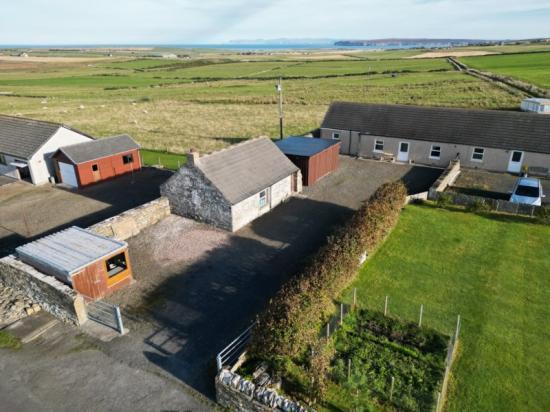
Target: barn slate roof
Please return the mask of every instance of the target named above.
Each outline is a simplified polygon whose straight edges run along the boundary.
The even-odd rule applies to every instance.
[[[49,140],[62,125],[57,123],[29,119],[4,115],[0,115],[0,153],[8,154],[17,157],[28,159],[44,144]]]
[[[62,280],[71,281],[71,276],[91,264],[127,247],[127,243],[100,235],[73,225],[72,227],[36,240],[16,248],[17,254],[22,261],[32,266],[36,266],[47,274],[61,278]]]
[[[331,146],[339,144],[340,142],[336,140],[331,140],[296,136],[292,136],[275,142],[276,146],[285,154],[306,157],[310,157],[325,150]]]
[[[233,205],[257,193],[299,170],[277,147],[269,138],[264,137],[246,141],[230,147],[199,158],[195,165],[204,175],[221,193]]]
[[[120,135],[118,136],[108,137],[62,147],[58,150],[61,152],[71,161],[75,164],[79,164],[85,162],[132,150],[139,149],[140,145],[133,140],[129,135]]]
[[[399,105],[363,104],[344,102],[334,102],[329,108],[322,123],[322,128],[342,130],[350,130],[371,135],[472,146],[550,154],[550,116],[523,112],[412,106]]]

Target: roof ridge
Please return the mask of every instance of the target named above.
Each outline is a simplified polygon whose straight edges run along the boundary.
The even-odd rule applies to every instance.
[[[22,116],[10,115],[4,114],[0,114],[1,117],[9,118],[13,119],[29,121],[48,124],[55,125],[59,127],[69,127],[67,126],[66,126],[62,123],[51,121],[46,120],[34,119]]]
[[[241,147],[252,142],[258,141],[263,139],[267,139],[271,141],[271,139],[267,136],[258,136],[258,137],[247,139],[238,143],[230,145],[221,149],[212,152],[204,155],[205,156],[199,157],[199,162],[204,158],[209,158],[215,155],[234,149],[238,147]]]

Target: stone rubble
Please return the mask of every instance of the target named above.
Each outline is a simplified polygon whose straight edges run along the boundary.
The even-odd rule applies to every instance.
[[[0,283],[0,325],[7,325],[27,316],[29,316],[40,311],[41,307],[24,294]]]

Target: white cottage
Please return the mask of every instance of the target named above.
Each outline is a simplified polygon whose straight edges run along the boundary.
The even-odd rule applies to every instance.
[[[196,152],[191,152],[188,156],[187,164],[161,186],[161,194],[169,199],[171,209],[173,213],[208,223],[226,230],[235,231],[272,209],[295,193],[301,191],[302,187],[300,170],[284,155],[269,138],[257,138],[202,157]]]
[[[47,183],[50,178],[55,176],[55,170],[51,157],[61,147],[93,140],[92,137],[62,124],[10,116],[0,115],[0,174],[27,181],[36,185]]]

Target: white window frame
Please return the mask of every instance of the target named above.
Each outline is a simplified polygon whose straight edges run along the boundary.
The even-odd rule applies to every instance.
[[[442,149],[441,151],[441,146],[439,145],[432,144],[430,148],[429,158],[432,159],[436,160],[440,160],[441,159],[441,155]],[[439,155],[437,156],[433,156],[434,148],[438,148],[438,149]]]
[[[341,140],[340,133],[341,132],[332,132],[332,139],[335,140]]]
[[[259,193],[259,197],[258,202],[260,209],[261,209],[267,206],[268,201],[268,197],[267,188]]]
[[[471,161],[480,163],[484,161],[485,152],[485,148],[479,147],[474,147],[472,151],[471,160]],[[473,156],[481,154],[481,159],[477,159]],[[477,153],[476,154],[476,150],[481,150],[481,153]]]
[[[373,152],[378,153],[383,153],[384,151],[384,140],[380,139],[375,139],[374,142],[374,147]],[[382,149],[381,150],[376,148],[379,143],[382,145]]]

